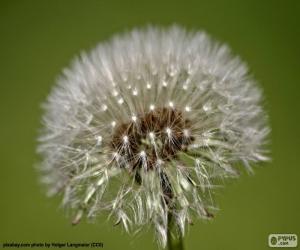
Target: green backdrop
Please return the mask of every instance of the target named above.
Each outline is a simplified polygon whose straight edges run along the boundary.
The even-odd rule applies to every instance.
[[[300,180],[299,149],[299,139],[300,43],[299,35],[300,15],[299,1],[266,1],[256,0],[216,1],[212,0],[202,1],[153,1],[72,0],[24,1],[0,0],[0,108],[1,112],[0,147],[1,156],[0,195],[0,243],[13,241],[18,242],[81,242],[100,241],[104,243],[104,249],[157,249],[151,230],[133,237],[128,236],[122,229],[105,222],[104,216],[95,224],[82,223],[75,227],[71,226],[68,219],[60,208],[58,198],[50,199],[45,197],[43,188],[38,183],[38,175],[34,168],[38,158],[35,153],[37,132],[40,126],[41,109],[40,104],[47,96],[56,77],[78,51],[91,49],[100,41],[108,38],[115,33],[146,24],[168,25],[176,23],[192,29],[204,29],[218,40],[228,43],[249,65],[265,92],[265,106],[269,113],[272,130],[271,139],[272,162],[256,168],[255,175],[243,174],[240,179],[228,182],[227,186],[219,191],[216,198],[220,209],[215,219],[209,222],[198,221],[188,232],[185,243],[187,249],[268,249],[267,236],[271,233],[296,233],[300,237],[300,205],[299,184]]]

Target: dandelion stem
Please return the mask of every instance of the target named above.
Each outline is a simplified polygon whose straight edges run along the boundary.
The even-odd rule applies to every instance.
[[[181,233],[179,229],[177,228],[176,227],[175,223],[173,223],[173,217],[171,212],[169,212],[168,215],[168,225],[167,238],[167,242],[168,250],[184,250],[183,242],[183,238]],[[173,236],[172,235],[172,231],[175,231],[175,237]]]
[[[182,250],[184,249],[183,244],[183,239],[181,231],[173,217],[174,204],[173,201],[173,192],[171,184],[167,175],[163,172],[160,173],[161,185],[164,195],[164,201],[167,205],[168,209],[168,216],[167,237],[167,242],[168,250]]]

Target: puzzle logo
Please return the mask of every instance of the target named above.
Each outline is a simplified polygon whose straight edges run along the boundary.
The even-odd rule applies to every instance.
[[[270,234],[268,238],[268,241],[269,247],[275,247],[279,248],[288,247],[297,247],[297,240],[298,242],[297,235],[295,234]]]

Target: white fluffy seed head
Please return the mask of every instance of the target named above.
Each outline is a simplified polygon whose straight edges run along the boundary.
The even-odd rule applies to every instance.
[[[227,46],[219,46],[204,32],[188,32],[176,25],[168,29],[149,28],[132,31],[115,37],[107,43],[99,45],[88,54],[83,53],[79,59],[74,60],[72,66],[65,70],[46,102],[43,120],[44,127],[38,149],[43,158],[40,168],[42,172],[42,180],[49,186],[49,194],[64,193],[63,204],[74,212],[74,223],[78,223],[82,216],[93,217],[105,211],[111,214],[128,232],[150,223],[154,225],[160,242],[164,247],[167,241],[168,213],[172,213],[179,228],[184,234],[186,224],[196,217],[208,218],[212,217],[213,207],[210,194],[215,178],[225,178],[236,175],[235,166],[240,162],[250,171],[250,163],[267,160],[264,144],[269,131],[261,104],[262,95],[254,80],[249,76],[247,66],[237,57],[232,56]],[[116,187],[112,188],[108,183],[117,178],[122,181],[112,182]]]

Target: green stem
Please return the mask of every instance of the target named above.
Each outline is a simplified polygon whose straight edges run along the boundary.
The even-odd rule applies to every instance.
[[[184,250],[182,234],[180,229],[173,217],[174,205],[175,204],[172,205],[173,196],[173,192],[172,187],[167,175],[163,172],[160,173],[161,186],[164,196],[164,201],[167,205],[168,209],[168,214],[167,241],[167,245],[169,250]]]
[[[168,250],[184,250],[183,242],[183,238],[181,233],[178,227],[173,221],[173,218],[172,213],[169,212],[168,215],[168,227],[167,238],[167,242]],[[175,236],[171,234],[174,232]]]

